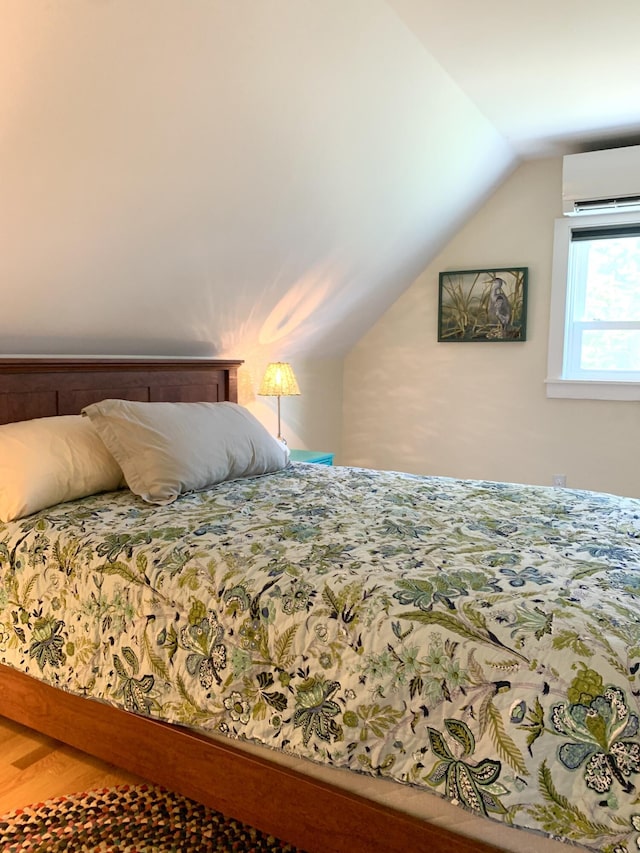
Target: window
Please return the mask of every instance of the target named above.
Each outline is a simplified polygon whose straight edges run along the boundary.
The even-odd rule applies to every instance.
[[[601,399],[640,399],[640,214],[618,214],[557,220],[555,232],[547,390],[547,396]]]

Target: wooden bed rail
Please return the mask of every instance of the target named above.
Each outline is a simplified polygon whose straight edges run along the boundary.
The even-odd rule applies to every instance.
[[[312,853],[453,853],[498,853],[498,848],[453,833],[255,756],[191,731],[120,710],[108,705],[62,691],[0,664],[0,691],[3,698],[2,715],[200,802]]]

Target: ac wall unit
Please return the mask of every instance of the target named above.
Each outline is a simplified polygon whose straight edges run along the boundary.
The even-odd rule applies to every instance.
[[[640,209],[640,145],[569,155],[563,157],[563,211],[565,215],[574,215],[582,213],[600,213],[617,210]]]

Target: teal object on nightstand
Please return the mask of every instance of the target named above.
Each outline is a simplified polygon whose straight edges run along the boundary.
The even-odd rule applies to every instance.
[[[300,462],[320,464],[331,466],[333,465],[334,454],[308,450],[296,450],[292,449],[290,452],[290,459],[294,462]]]

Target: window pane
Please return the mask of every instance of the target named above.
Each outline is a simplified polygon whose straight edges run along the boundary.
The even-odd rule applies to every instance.
[[[640,321],[640,236],[594,240],[582,245],[588,248],[586,285],[583,320],[622,321]]]
[[[579,217],[564,217],[555,221],[547,387],[547,396],[579,399],[640,400],[640,216],[636,211]],[[596,243],[611,241],[597,251]],[[589,255],[592,247],[598,252],[590,259]]]
[[[582,335],[581,361],[580,366],[582,370],[617,371],[640,371],[640,330],[585,330]]]

